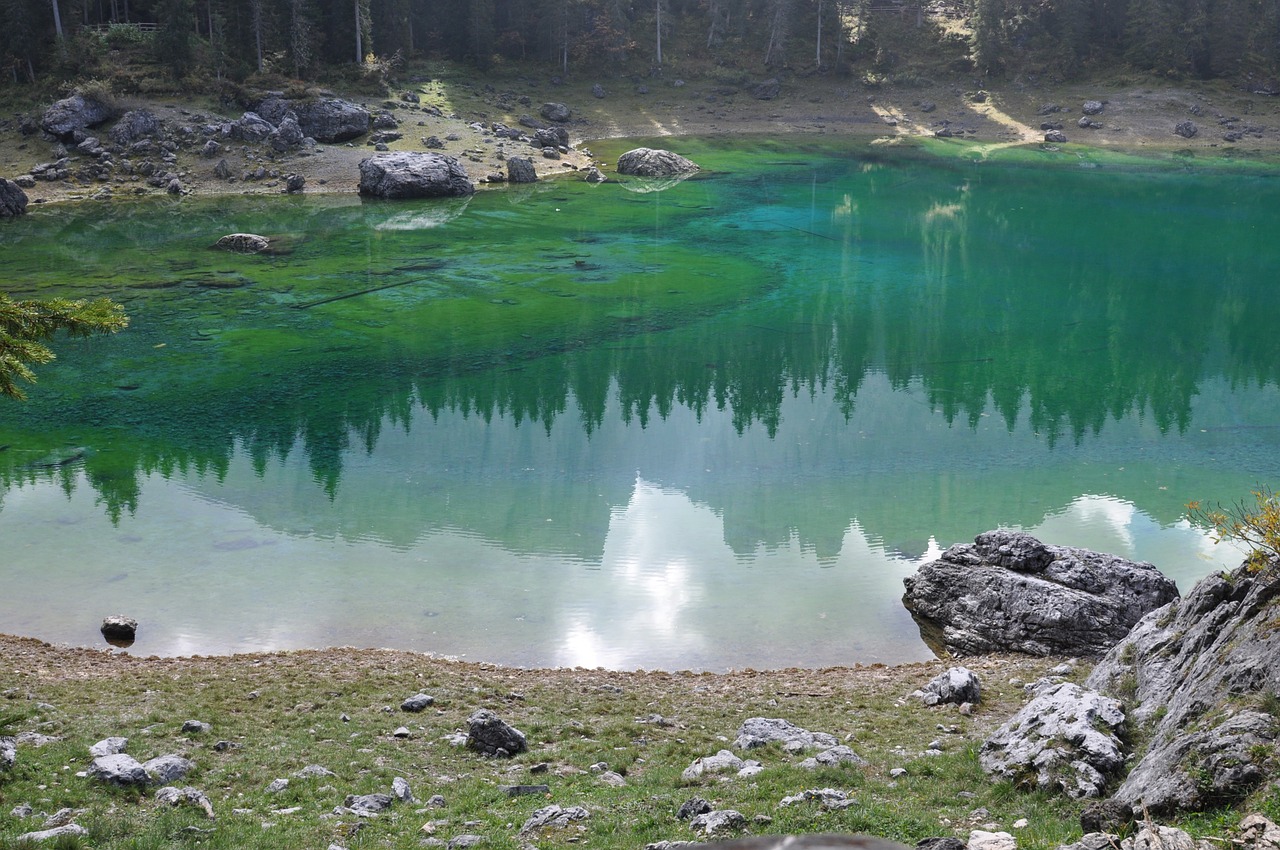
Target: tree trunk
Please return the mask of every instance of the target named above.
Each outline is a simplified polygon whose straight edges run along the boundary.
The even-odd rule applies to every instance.
[[[250,6],[255,39],[256,61],[256,65],[258,73],[263,73],[262,32],[262,16],[263,10],[262,6],[263,0],[250,0]]]
[[[822,54],[822,28],[824,5],[823,0],[818,0],[817,9],[817,27],[816,36],[815,65],[820,68],[822,64],[821,56]]]
[[[656,59],[657,65],[660,69],[663,63],[662,48],[662,10],[663,0],[656,0]]]
[[[355,26],[355,35],[356,65],[363,63],[362,29],[361,0],[354,0]]]
[[[58,0],[51,0],[53,14],[55,26],[56,39],[60,41],[64,38],[64,32],[59,9]]]

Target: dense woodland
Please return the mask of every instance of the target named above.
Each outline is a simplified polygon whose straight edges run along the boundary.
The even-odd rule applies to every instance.
[[[1275,0],[930,0],[838,0],[0,0],[0,53],[4,61],[3,85],[19,86],[102,74],[123,51],[149,57],[174,81],[242,81],[257,73],[302,80],[384,71],[415,57],[466,61],[481,69],[519,62],[538,62],[569,74],[740,73],[781,72],[872,75],[902,81],[951,73],[1055,79],[1128,69],[1171,77],[1233,77],[1254,89],[1272,89],[1280,66],[1280,3]]]

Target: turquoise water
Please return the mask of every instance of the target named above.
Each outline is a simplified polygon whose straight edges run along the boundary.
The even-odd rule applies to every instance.
[[[334,645],[393,646],[514,664],[713,669],[910,661],[931,657],[900,603],[901,579],[942,548],[999,525],[1026,528],[1051,543],[1094,547],[1155,563],[1182,586],[1240,559],[1183,519],[1187,500],[1231,501],[1280,476],[1278,225],[1280,186],[1273,171],[1140,167],[1067,157],[975,163],[911,153],[786,142],[680,142],[710,173],[658,191],[639,184],[559,182],[483,193],[466,201],[371,203],[348,197],[186,199],[40,209],[0,229],[8,292],[16,297],[108,295],[125,303],[133,324],[117,337],[62,342],[27,403],[0,406],[0,535],[4,556],[0,630],[93,645],[103,615],[124,612],[142,622],[134,653],[187,654]],[[234,230],[275,237],[277,254],[244,258],[208,248]]]

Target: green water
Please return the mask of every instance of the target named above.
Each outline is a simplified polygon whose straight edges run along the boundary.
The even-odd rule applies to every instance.
[[[126,304],[132,327],[115,337],[62,342],[27,404],[0,406],[0,630],[88,645],[103,615],[124,612],[143,623],[135,653],[208,653],[342,644],[395,646],[516,664],[705,669],[907,661],[930,657],[899,601],[902,580],[924,558],[998,524],[1029,529],[1051,543],[1099,548],[1155,563],[1187,589],[1197,577],[1240,560],[1182,519],[1188,499],[1231,501],[1280,475],[1279,182],[1275,171],[1159,166],[1021,152],[999,161],[782,140],[679,142],[709,173],[670,187],[560,182],[483,193],[465,201],[372,203],[349,197],[173,199],[38,209],[0,229],[5,291],[16,297],[108,295]],[[239,230],[273,236],[277,254],[242,257],[209,249],[218,236]]]

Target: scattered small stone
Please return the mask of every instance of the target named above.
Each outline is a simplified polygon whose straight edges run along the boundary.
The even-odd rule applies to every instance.
[[[530,766],[529,772],[536,775],[548,772],[549,768],[549,764],[546,762],[541,762]]]
[[[1196,135],[1198,131],[1197,125],[1193,122],[1189,120],[1184,120],[1176,124],[1174,128],[1174,133],[1184,138],[1190,139]]]
[[[411,737],[411,732],[406,726],[401,726],[393,731],[392,736],[403,740]]]
[[[421,712],[426,708],[434,704],[434,697],[423,693],[419,693],[404,700],[400,706],[402,711],[411,712]]]
[[[111,784],[123,786],[136,785],[142,786],[150,783],[151,779],[143,765],[132,757],[122,753],[117,753],[94,758],[87,773],[89,777]]]
[[[288,788],[289,786],[289,780],[285,778],[277,778],[270,783],[265,789],[267,793],[278,793]]]
[[[230,750],[239,748],[241,744],[225,740],[220,740],[213,745],[212,749],[217,752],[225,752]]]
[[[486,839],[482,836],[474,834],[464,834],[453,837],[446,846],[451,850],[458,850],[477,846],[485,843]]]
[[[166,786],[157,791],[154,798],[158,802],[176,806],[185,803],[199,807],[211,821],[215,817],[213,806],[207,795],[202,791],[193,787],[178,788],[170,786]]]
[[[954,837],[930,837],[918,841],[915,846],[919,850],[966,850],[966,846],[964,842]]]
[[[735,772],[742,769],[746,766],[744,761],[728,750],[721,750],[714,755],[696,758],[693,763],[682,772],[682,780],[687,781],[694,781],[698,779],[704,774],[714,773]]]
[[[195,720],[186,720],[183,724],[180,731],[185,734],[198,734],[210,731],[212,728],[211,724]]]
[[[196,766],[194,762],[175,754],[167,754],[152,759],[142,764],[145,771],[158,783],[169,784],[181,779],[191,772]]]
[[[16,818],[25,818],[31,816],[33,812],[33,809],[31,805],[27,803],[16,805],[10,812],[10,816]]]
[[[89,755],[94,758],[123,753],[127,747],[128,743],[128,739],[124,737],[113,736],[102,740],[96,743],[89,748]]]
[[[1095,100],[1088,100],[1083,103],[1082,111],[1085,115],[1090,116],[1101,114],[1104,110],[1104,106],[1103,102]]]
[[[394,797],[402,802],[409,803],[416,802],[408,781],[401,777],[394,777],[392,784],[392,793]]]
[[[524,734],[502,720],[489,709],[479,709],[471,715],[468,721],[469,731],[466,743],[467,747],[482,754],[499,757],[510,757],[527,749],[527,742]]]
[[[982,830],[972,830],[968,842],[968,850],[1017,850],[1016,839],[1008,832],[989,832]]]
[[[1058,144],[1065,143],[1069,140],[1061,130],[1050,130],[1044,134],[1044,141],[1048,143]]]
[[[834,746],[837,742],[836,738],[828,733],[812,732],[797,726],[784,719],[775,718],[753,717],[743,722],[739,729],[733,745],[736,749],[751,749],[764,746],[771,742],[794,743],[798,742],[802,748]]]
[[[944,704],[976,703],[980,701],[981,695],[980,683],[975,673],[964,667],[953,667],[933,678],[920,690],[913,692],[910,696],[928,706]]]
[[[88,835],[88,830],[76,824],[67,824],[55,828],[27,833],[17,837],[16,843],[20,845],[26,842],[41,842],[66,836],[83,836]]]
[[[907,775],[908,771],[904,768],[898,767],[899,768],[894,768],[889,771],[889,777],[896,779]]]
[[[623,787],[627,784],[625,778],[617,772],[611,771],[606,771],[599,775],[599,781],[604,784],[614,787]]]
[[[436,794],[428,799],[426,805],[432,808],[444,808],[446,805],[446,801],[443,795]]]
[[[711,805],[705,800],[699,797],[693,797],[683,803],[676,812],[677,819],[682,820],[687,820],[695,816],[712,811]]]
[[[779,803],[779,807],[788,807],[803,802],[816,802],[825,808],[833,804],[845,803],[849,799],[847,793],[831,788],[805,790],[798,794],[785,797]]]
[[[46,819],[43,825],[46,829],[65,825],[72,821],[76,813],[75,809],[69,808],[62,808]]]
[[[694,831],[709,837],[732,831],[737,831],[745,828],[747,823],[745,817],[736,810],[729,809],[708,812],[694,817],[690,822],[690,828]]]
[[[358,815],[376,815],[390,808],[393,801],[392,797],[385,794],[376,793],[363,795],[350,795],[344,799],[343,806]]]
[[[543,795],[549,793],[549,786],[544,784],[536,784],[534,785],[520,785],[500,786],[500,790],[509,797],[513,797],[535,795]]]
[[[589,818],[591,813],[583,806],[572,806],[565,808],[554,804],[536,810],[520,829],[520,834],[526,834],[534,830],[546,827],[565,827],[572,822]]]
[[[842,764],[851,764],[857,766],[865,765],[868,763],[846,745],[839,745],[823,751],[811,758],[806,759],[798,765],[803,768],[813,770],[821,766],[836,766]]]
[[[1026,818],[1020,818],[1013,823],[1012,826],[1015,829],[1026,829],[1029,825],[1029,820]]]

